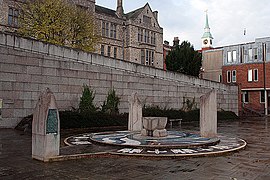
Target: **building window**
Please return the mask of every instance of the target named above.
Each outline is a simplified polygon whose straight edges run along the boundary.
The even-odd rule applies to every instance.
[[[4,100],[0,99],[0,120],[2,117],[2,111],[3,105],[3,101]]]
[[[242,99],[243,97],[242,101],[245,103],[249,103],[249,95],[248,91],[245,91],[241,94],[243,94]]]
[[[118,48],[114,47],[114,59],[118,58],[117,57],[117,49]]]
[[[222,75],[219,75],[219,82],[222,82]]]
[[[102,22],[102,36],[105,36],[105,22]]]
[[[156,35],[153,31],[151,34],[151,44],[155,44],[156,42],[155,43],[156,39],[155,40],[156,36],[155,38]]]
[[[227,83],[230,83],[231,81],[231,71],[227,71]]]
[[[104,23],[106,24],[106,28],[105,32],[106,32],[105,36],[108,37],[109,37],[109,23],[108,22]]]
[[[232,50],[232,56],[233,62],[236,62],[237,57],[235,49],[233,52]]]
[[[248,82],[251,82],[252,80],[252,70],[248,70]]]
[[[154,66],[154,51],[151,51],[152,54],[151,65]]]
[[[143,29],[139,28],[138,29],[138,42],[142,42],[143,40]]]
[[[149,24],[151,24],[151,17],[145,16],[144,14],[143,18],[143,22]]]
[[[105,56],[104,55],[104,45],[101,45],[101,55]]]
[[[111,55],[111,46],[108,46],[107,51],[107,56],[110,57]]]
[[[240,58],[240,63],[243,63],[244,61],[244,47],[241,47]]]
[[[138,30],[138,42],[140,42],[141,32],[139,27]]]
[[[233,70],[232,73],[232,82],[236,82],[236,70]]]
[[[111,38],[115,38],[116,40],[116,24],[111,23],[110,36]]]
[[[258,69],[254,69],[254,81],[258,81]]]
[[[250,62],[252,59],[252,49],[249,49],[248,53],[248,57],[250,58],[248,58]]]
[[[230,63],[232,62],[232,54],[229,50],[227,53],[227,62]]]
[[[265,103],[265,92],[266,91],[262,90],[260,92],[260,103]]]
[[[141,50],[141,64],[145,65],[145,50]]]
[[[254,48],[254,59],[257,60],[258,58],[258,49],[256,48]]]
[[[150,31],[149,30],[145,30],[144,42],[147,43],[149,43],[149,37]]]
[[[147,65],[154,66],[154,51],[152,50],[141,50],[141,64]]]
[[[18,27],[18,19],[19,13],[18,9],[17,9],[10,7],[9,6],[8,15],[8,25],[11,26]]]
[[[148,65],[149,65],[149,52],[150,51],[146,50],[146,55],[145,64]]]

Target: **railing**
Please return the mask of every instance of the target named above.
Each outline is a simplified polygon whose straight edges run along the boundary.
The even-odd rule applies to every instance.
[[[264,116],[264,112],[256,110],[252,108],[243,106],[243,108],[242,106],[243,111],[250,113],[253,115],[260,116],[258,117],[263,117]]]

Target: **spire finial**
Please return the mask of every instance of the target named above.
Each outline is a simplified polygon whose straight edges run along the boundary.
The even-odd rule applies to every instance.
[[[206,16],[206,21],[205,28],[209,28],[208,15],[208,9],[205,10]]]

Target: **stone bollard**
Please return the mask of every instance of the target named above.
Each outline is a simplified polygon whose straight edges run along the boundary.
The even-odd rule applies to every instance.
[[[56,103],[55,97],[51,91],[47,87],[46,91],[41,94],[38,101],[33,115],[32,132],[32,158],[46,162],[51,158],[59,155],[60,139],[60,125],[59,114]]]
[[[203,137],[216,137],[217,135],[217,94],[216,90],[212,90],[212,91],[201,97],[200,98],[200,135]]]
[[[142,129],[142,106],[137,94],[137,92],[133,93],[129,99],[129,115],[128,130],[131,131],[141,131]]]

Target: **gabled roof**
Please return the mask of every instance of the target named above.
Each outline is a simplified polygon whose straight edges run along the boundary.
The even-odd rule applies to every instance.
[[[142,8],[137,9],[126,14],[125,15],[127,19],[136,19],[142,11],[143,11],[144,7],[140,7]]]
[[[95,5],[95,12],[99,14],[103,14],[110,15],[110,16],[117,17],[116,12],[115,10],[109,9],[101,6]]]

